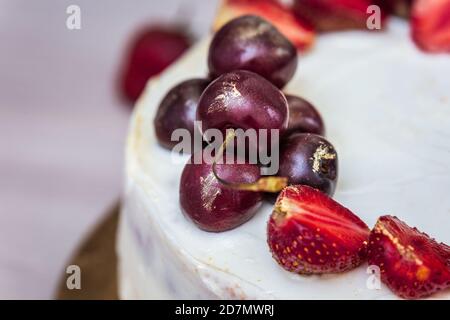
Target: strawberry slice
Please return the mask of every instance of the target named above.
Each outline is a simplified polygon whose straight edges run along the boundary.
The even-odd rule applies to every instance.
[[[291,10],[275,0],[261,0],[257,1],[251,0],[224,0],[215,21],[214,25],[214,29],[217,30],[226,23],[234,18],[242,15],[251,14],[257,15],[262,17],[270,22],[294,44],[299,50],[303,50],[309,47],[313,44],[315,36],[314,32],[311,27],[297,18]]]
[[[376,265],[380,268],[381,274],[381,279],[394,293],[403,298],[415,299],[428,296],[438,291],[450,287],[450,247],[442,243],[438,243],[426,234],[422,233],[415,228],[410,227],[396,217],[392,216],[382,216],[378,220],[370,235],[368,250],[368,259],[370,265]]]
[[[299,18],[312,25],[316,30],[321,32],[342,30],[349,29],[366,29],[369,16],[366,9],[375,2],[372,0],[296,0],[294,3],[294,11]],[[385,17],[382,13],[381,20],[383,22]]]
[[[334,273],[343,272],[354,268],[360,264],[365,258],[367,243],[369,235],[369,229],[365,223],[349,210],[319,191],[308,186],[298,185],[286,187],[280,194],[268,223],[268,243],[274,258],[284,269],[297,273]]]
[[[413,6],[411,15],[412,37],[417,46],[423,50],[429,52],[450,52],[450,0],[415,0]]]

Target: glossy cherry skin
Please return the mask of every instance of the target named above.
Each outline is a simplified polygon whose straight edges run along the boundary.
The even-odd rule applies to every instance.
[[[324,138],[318,135],[306,133],[296,133],[284,139],[280,147],[280,159],[278,175],[289,179],[289,185],[307,185],[321,191],[330,196],[334,195],[338,177],[338,156],[336,151],[332,144]]]
[[[199,129],[194,126],[197,110],[198,102],[202,93],[207,86],[209,81],[205,79],[191,79],[182,82],[175,86],[168,92],[159,105],[158,110],[154,119],[154,126],[157,139],[161,146],[170,149],[179,142],[177,141],[171,141],[171,136],[173,131],[180,128],[186,129],[191,133],[191,137],[194,138],[194,131]]]
[[[304,99],[300,97],[291,95],[285,95],[288,102],[289,110],[289,118],[288,127],[286,135],[289,135],[296,132],[303,133],[312,133],[320,135],[324,135],[325,131],[324,123],[320,114],[314,107],[311,103]]]
[[[191,220],[201,229],[212,232],[220,232],[235,228],[247,221],[255,214],[262,202],[262,194],[259,192],[235,190],[225,186],[216,179],[212,170],[212,165],[207,163],[197,164],[193,163],[194,155],[192,155],[190,162],[186,164],[181,177],[179,194],[181,207],[184,214]],[[227,182],[238,183],[252,183],[259,179],[260,175],[259,169],[257,165],[244,164],[224,164],[216,164],[216,172],[219,177]]]
[[[270,129],[278,129],[281,136],[287,128],[289,114],[287,101],[284,95],[278,88],[262,77],[252,72],[239,70],[222,75],[214,81],[206,88],[201,97],[198,105],[197,114],[197,120],[202,122],[202,128],[203,132],[210,128],[220,129],[225,136],[226,129],[230,128],[239,129],[268,129],[268,142],[271,138],[271,134]]]
[[[217,32],[212,41],[209,49],[208,60],[210,75],[214,78],[231,71],[238,70],[248,70],[259,74],[267,79],[281,89],[293,76],[296,70],[298,61],[296,47],[272,25],[268,22],[260,17],[249,15],[245,15],[232,20],[226,24]]]

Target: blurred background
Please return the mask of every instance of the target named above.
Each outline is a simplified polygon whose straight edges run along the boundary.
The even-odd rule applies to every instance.
[[[15,0],[0,0],[0,299],[47,299],[53,297],[56,285],[78,243],[90,231],[105,212],[119,198],[122,188],[124,145],[131,106],[118,95],[117,78],[127,46],[133,36],[142,26],[168,22],[189,23],[190,32],[198,39],[210,31],[218,0],[128,0],[41,0],[37,1]],[[66,26],[67,15],[66,10],[69,5],[78,5],[81,10],[81,30],[69,30]]]

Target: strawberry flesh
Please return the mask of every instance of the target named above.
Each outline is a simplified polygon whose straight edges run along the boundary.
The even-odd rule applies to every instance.
[[[421,49],[428,52],[450,52],[450,0],[416,0],[413,5],[411,16],[412,37],[417,46]]]
[[[268,222],[268,243],[274,258],[283,268],[291,272],[309,274],[335,273],[342,272],[355,268],[364,260],[369,233],[369,229],[366,224],[349,210],[319,191],[308,186],[298,185],[296,186],[289,186],[282,191],[277,199],[274,210]]]
[[[309,47],[313,44],[315,36],[314,32],[310,26],[295,16],[292,10],[284,6],[275,0],[261,0],[257,1],[251,0],[225,0],[219,12],[215,21],[214,29],[217,30],[223,25],[234,18],[243,15],[251,14],[260,16],[271,23],[300,50],[303,50]]]
[[[382,216],[378,220],[370,235],[368,250],[368,256],[369,264],[379,266],[381,274],[381,279],[394,293],[403,298],[412,299],[420,298],[428,296],[436,292],[450,287],[450,247],[442,243],[437,242],[426,234],[422,233],[415,228],[410,227],[396,217],[392,216]]]
[[[349,29],[366,29],[369,16],[366,9],[375,2],[372,0],[296,0],[294,3],[294,13],[301,19],[312,25],[316,30],[320,32],[335,31]],[[385,16],[383,13],[381,17],[383,23]]]

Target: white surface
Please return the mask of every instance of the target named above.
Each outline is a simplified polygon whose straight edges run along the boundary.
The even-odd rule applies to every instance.
[[[215,1],[192,0],[188,1],[176,0],[157,1],[143,0],[122,1],[118,0],[78,0],[74,1],[50,0],[29,1],[21,0],[0,0],[0,298],[52,298],[57,281],[73,249],[103,213],[118,197],[122,189],[123,145],[125,139],[129,113],[115,95],[114,83],[125,44],[135,29],[144,24],[185,16],[193,23],[193,31],[198,35],[208,32],[215,9]],[[66,27],[66,7],[74,3],[81,7],[82,30],[70,32]],[[181,13],[176,12],[183,2]]]
[[[395,20],[389,32],[373,34],[362,32],[337,33],[321,37],[315,48],[301,59],[296,77],[289,83],[286,91],[304,96],[315,104],[323,114],[329,138],[338,150],[340,165],[340,178],[335,198],[356,213],[371,227],[380,215],[392,214],[443,242],[450,243],[449,223],[450,201],[448,194],[450,187],[450,139],[450,58],[445,55],[426,55],[417,50],[410,40],[407,23]],[[181,214],[178,201],[179,180],[184,164],[175,165],[171,160],[170,153],[157,145],[151,124],[158,100],[167,90],[183,78],[203,75],[208,42],[205,41],[159,79],[150,83],[136,110],[127,150],[127,188],[119,249],[122,259],[123,297],[154,298],[158,292],[165,297],[180,298],[236,297],[255,298],[318,299],[391,299],[396,297],[384,285],[380,291],[367,289],[367,263],[350,272],[338,275],[314,276],[301,276],[286,272],[272,259],[266,241],[266,223],[272,207],[267,204],[248,222],[233,230],[217,234],[201,231]],[[450,299],[448,290],[433,297]],[[156,292],[153,286],[155,278],[159,279]]]

